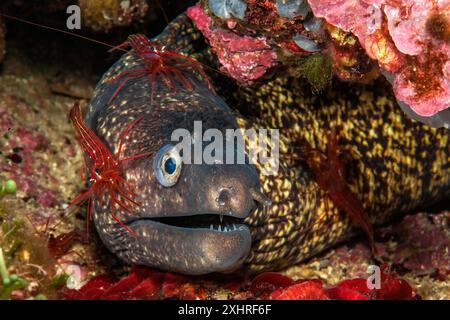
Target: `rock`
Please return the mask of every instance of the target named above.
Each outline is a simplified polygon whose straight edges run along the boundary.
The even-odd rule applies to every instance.
[[[405,103],[418,115],[422,117],[428,117],[439,116],[440,122],[432,124],[437,127],[450,126],[450,117],[443,118],[439,113],[450,107],[450,11],[448,1],[437,2],[430,0],[419,1],[409,0],[400,0],[395,2],[380,0],[363,1],[357,0],[310,0],[309,3],[315,16],[323,18],[330,24],[356,36],[369,57],[376,60],[392,84],[394,92],[398,101]],[[430,124],[430,121],[422,121]]]
[[[79,0],[79,4],[83,21],[83,24],[95,31],[107,32],[116,26],[129,26],[133,21],[141,19],[145,17],[147,13],[148,7],[146,0],[121,0],[97,1]]]
[[[3,62],[5,54],[6,54],[6,41],[5,36],[6,32],[6,28],[4,23],[2,17],[0,17],[0,64]]]

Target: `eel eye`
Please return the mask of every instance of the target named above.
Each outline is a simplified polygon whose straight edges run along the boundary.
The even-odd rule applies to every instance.
[[[160,184],[165,187],[170,187],[176,184],[181,173],[182,163],[181,158],[177,149],[173,145],[167,144],[162,147],[157,153],[154,159],[153,164],[153,169],[156,177]]]

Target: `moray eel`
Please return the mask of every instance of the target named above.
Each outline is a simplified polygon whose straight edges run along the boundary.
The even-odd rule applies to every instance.
[[[109,105],[108,101],[120,82],[107,82],[116,75],[142,63],[130,51],[111,67],[98,84],[86,116],[87,123],[115,154],[122,133],[131,121],[143,115],[124,141],[125,156],[149,151],[150,156],[127,163],[122,174],[134,188],[140,207],[132,214],[121,212],[117,214],[136,235],[123,232],[111,215],[108,201],[95,201],[93,218],[97,230],[104,244],[123,261],[188,274],[204,274],[214,272],[228,272],[238,269],[253,273],[284,268],[307,259],[354,234],[356,230],[349,218],[328,199],[326,191],[319,188],[306,162],[288,156],[300,152],[298,146],[304,143],[325,151],[329,131],[339,125],[339,149],[345,153],[348,186],[361,201],[371,222],[377,225],[384,223],[397,214],[407,212],[443,199],[449,195],[450,178],[449,157],[449,130],[435,129],[409,119],[401,110],[386,85],[379,82],[369,85],[334,83],[332,88],[318,95],[311,94],[311,88],[300,79],[278,76],[252,88],[235,88],[226,94],[228,104],[220,97],[212,93],[204,82],[187,69],[182,72],[194,85],[194,90],[186,90],[178,83],[178,90],[169,90],[161,79],[155,81],[153,101],[150,96],[149,80],[146,76],[128,81]],[[222,132],[228,128],[280,128],[280,163],[277,175],[262,175],[260,165],[185,164],[172,155],[171,133],[179,127],[193,132],[194,121],[202,121],[203,129],[216,128]],[[195,54],[195,43],[203,40],[183,14],[170,24],[157,40],[171,47],[183,47],[186,54]],[[272,200],[272,205],[263,205],[263,192]]]

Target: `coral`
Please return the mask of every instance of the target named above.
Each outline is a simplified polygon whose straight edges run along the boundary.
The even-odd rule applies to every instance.
[[[308,71],[312,68],[306,68],[294,70],[298,65],[295,58],[324,52],[326,41],[322,20],[313,17],[306,1],[262,1],[248,0],[246,4],[245,13],[242,17],[241,10],[237,20],[235,15],[217,12],[219,4],[223,12],[227,7],[230,11],[238,2],[216,1],[203,2],[203,7],[199,4],[188,9],[187,13],[197,27],[207,39],[222,65],[222,70],[242,84],[250,85],[267,73],[268,69],[280,65],[287,65],[297,73]],[[314,77],[303,73],[300,75],[310,78]]]
[[[303,282],[297,283],[289,287],[282,289],[276,290],[270,295],[270,299],[277,300],[329,300],[327,293],[323,287],[322,283],[320,281],[308,280]]]
[[[246,286],[246,282],[234,280],[234,283],[230,282],[230,278],[217,276],[214,283],[207,279],[190,277],[163,272],[143,267],[134,267],[128,274],[119,280],[113,278],[105,275],[98,276],[92,279],[78,290],[65,289],[60,292],[63,298],[74,300],[95,300],[99,299],[106,300],[139,299],[166,299],[170,298],[187,300],[206,299],[212,290],[217,290],[220,286],[224,286],[235,292]]]
[[[450,44],[449,39],[450,5],[448,1],[434,1],[428,0],[419,2],[410,0],[389,1],[379,0],[370,1],[352,0],[327,1],[309,0],[310,5],[315,15],[326,19],[329,24],[340,28],[355,35],[369,56],[377,61],[382,69],[392,75],[393,90],[398,100],[404,102],[418,115],[424,117],[430,117],[449,107],[450,95]]]
[[[312,15],[307,1],[294,0],[261,1],[249,0],[246,7],[245,15],[236,19],[230,14],[218,13],[216,7],[220,4],[222,9],[231,7],[233,3],[225,1],[211,1],[203,3],[203,7],[199,4],[187,10],[188,14],[198,28],[208,40],[223,66],[222,70],[242,84],[250,85],[267,73],[267,69],[277,66],[287,66],[290,73],[307,78],[315,90],[319,90],[325,87],[331,80],[330,65],[335,74],[346,80],[364,81],[373,78],[375,65],[360,46],[357,40],[341,42],[342,38],[349,40],[354,36],[350,34],[339,33],[337,28],[332,32],[325,32],[331,25],[325,25],[323,19],[317,18]],[[317,76],[321,73],[325,75],[322,80]],[[302,59],[310,55],[312,59]]]
[[[291,286],[295,284],[294,280],[284,275],[278,273],[272,272],[266,272],[255,277],[252,282],[250,290],[254,296],[259,298],[264,299],[268,298],[272,292],[281,289]]]
[[[128,26],[136,19],[142,18],[146,15],[148,8],[147,2],[144,0],[115,0],[97,1],[79,0],[79,5],[82,11],[83,23],[94,31],[108,31],[116,26]]]
[[[445,279],[450,273],[450,259],[448,252],[450,245],[450,231],[448,227],[450,220],[450,212],[446,211],[436,215],[430,215],[423,213],[404,217],[399,224],[392,228],[385,229],[385,236],[391,236],[399,241],[391,257],[393,261],[407,269],[417,273],[433,275]]]
[[[299,0],[268,0],[264,1],[254,0],[247,0],[247,9],[245,13],[245,17],[241,24],[246,27],[247,35],[262,35],[270,40],[270,43],[276,48],[280,46],[283,42],[288,42],[292,41],[294,36],[299,34],[306,36],[311,39],[322,43],[325,39],[321,37],[321,21],[313,17],[308,6],[307,1]]]
[[[257,79],[264,75],[268,69],[276,64],[277,56],[275,52],[269,45],[264,37],[255,38],[247,36],[240,36],[235,33],[219,28],[213,28],[212,20],[203,10],[199,3],[197,5],[188,9],[187,13],[197,27],[204,35],[215,52],[225,71],[238,81],[245,84],[250,84]]]
[[[367,278],[357,278],[341,281],[337,285],[330,287],[325,287],[322,281],[318,279],[308,280],[300,280],[294,281],[290,278],[273,273],[262,274],[254,279],[252,285],[252,291],[255,296],[263,299],[268,298],[279,300],[326,300],[330,299],[349,300],[365,300],[372,299],[385,300],[412,299],[414,296],[411,286],[404,280],[400,278],[394,273],[387,272],[387,266],[382,266],[380,274],[380,288],[369,289]],[[266,288],[262,292],[253,288]]]
[[[262,274],[254,278],[251,282],[244,278],[232,285],[225,286],[235,293],[227,295],[227,299],[240,299],[244,298],[284,300],[327,300],[331,299],[350,300],[361,300],[376,299],[380,300],[399,299],[413,299],[415,296],[410,285],[405,280],[401,279],[394,273],[388,273],[386,267],[382,267],[380,275],[380,288],[369,289],[366,278],[360,278],[345,280],[333,287],[326,287],[321,280],[316,279],[310,280],[294,280],[281,274],[272,272]],[[213,282],[204,279],[159,272],[148,268],[140,267],[134,267],[129,274],[119,280],[103,275],[95,277],[78,290],[68,289],[61,290],[61,294],[64,298],[72,300],[93,300],[152,299],[171,298],[189,300],[211,298],[211,292],[217,291],[223,283],[223,279],[217,279]]]
[[[326,23],[325,28],[329,36],[329,41],[326,50],[329,57],[332,62],[334,74],[341,79],[347,81],[354,81],[365,82],[371,79],[378,74],[376,71],[376,65],[367,55],[364,49],[360,45],[356,37],[352,34]]]

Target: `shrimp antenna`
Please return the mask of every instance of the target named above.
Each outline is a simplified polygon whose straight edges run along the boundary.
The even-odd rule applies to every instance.
[[[163,16],[166,23],[169,24],[168,16],[167,15],[164,9],[159,0],[156,0],[156,3],[158,7],[162,13]]]
[[[23,23],[41,28],[41,29],[45,29],[69,35],[73,37],[79,38],[85,40],[105,46],[115,50],[119,50],[127,53],[127,50],[119,46],[115,46],[105,42],[98,40],[85,36],[72,32],[44,25],[38,23],[23,19],[13,16],[0,12],[0,16]],[[199,61],[196,61],[197,63],[206,68],[227,77],[230,77],[225,73],[205,64]],[[158,5],[163,11],[163,8],[158,1]],[[164,11],[164,18],[168,21],[167,17]]]

